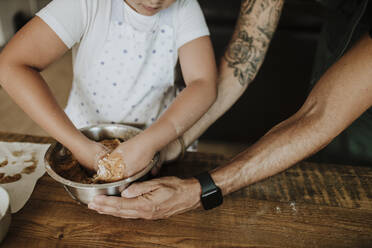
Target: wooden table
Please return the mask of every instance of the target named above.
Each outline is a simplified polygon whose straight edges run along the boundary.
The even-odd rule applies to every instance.
[[[152,221],[140,220],[127,220],[98,214],[74,202],[59,184],[46,174],[39,180],[31,198],[22,210],[12,216],[13,218],[9,233],[1,247],[156,247],[317,247],[372,247],[372,168],[342,165],[316,164],[302,162],[283,173],[234,193],[226,197],[222,206],[210,211],[199,209],[175,216],[165,220]],[[175,175],[186,177],[217,166],[227,162],[224,157],[211,154],[188,153],[182,162],[165,166],[162,175]],[[0,133],[0,140],[45,143],[52,142],[47,138]]]

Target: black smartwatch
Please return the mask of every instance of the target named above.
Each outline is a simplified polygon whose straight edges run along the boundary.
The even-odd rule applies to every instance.
[[[201,202],[205,210],[208,210],[216,207],[222,204],[223,202],[223,198],[222,193],[220,188],[216,186],[213,180],[208,172],[204,172],[194,177],[199,181],[202,191],[201,198]]]

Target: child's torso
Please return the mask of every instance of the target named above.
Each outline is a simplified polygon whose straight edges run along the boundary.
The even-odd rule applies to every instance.
[[[66,109],[66,113],[77,127],[81,127],[94,124],[111,122],[122,123],[139,123],[148,125],[155,121],[159,116],[171,103],[174,98],[174,68],[177,61],[177,54],[174,29],[172,21],[172,12],[165,10],[152,17],[146,17],[140,16],[132,10],[121,0],[112,0],[112,15],[108,34],[102,49],[96,53],[89,69],[84,73],[75,78]]]

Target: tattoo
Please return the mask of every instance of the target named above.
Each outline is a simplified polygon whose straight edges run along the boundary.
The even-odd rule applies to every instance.
[[[250,14],[256,1],[257,0],[250,0],[252,1],[247,1],[243,2],[241,8],[241,12],[246,14]]]
[[[234,77],[236,77],[241,85],[245,86],[253,80],[262,64],[267,50],[276,28],[281,12],[284,0],[243,0],[242,2],[240,14],[235,32],[226,52],[225,57],[229,68],[233,69]]]

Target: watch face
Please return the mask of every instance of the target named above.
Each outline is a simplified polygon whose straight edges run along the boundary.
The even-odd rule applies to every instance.
[[[222,194],[220,189],[218,187],[210,191],[204,193],[201,198],[202,204],[204,208],[204,209],[208,210],[218,206],[222,204],[223,200]]]

